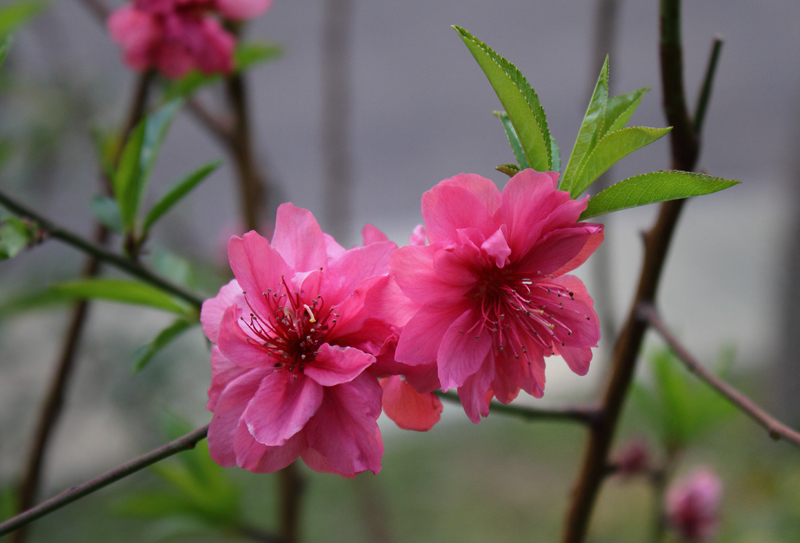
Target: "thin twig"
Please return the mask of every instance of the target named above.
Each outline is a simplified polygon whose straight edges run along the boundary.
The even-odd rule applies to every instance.
[[[702,130],[703,123],[705,119],[705,115],[710,97],[718,60],[724,43],[722,37],[718,35],[714,37],[703,84],[701,88],[695,112],[693,127],[695,132],[699,134]]]
[[[0,537],[16,529],[48,514],[83,497],[109,485],[166,458],[183,451],[193,449],[197,443],[206,437],[208,430],[207,425],[167,444],[87,482],[71,488],[33,508],[0,524]]]
[[[563,543],[581,543],[585,540],[592,511],[604,477],[609,451],[634,374],[637,359],[648,323],[640,317],[637,310],[643,304],[654,302],[670,243],[685,199],[663,203],[656,224],[644,236],[644,260],[636,295],[623,328],[617,339],[612,357],[612,372],[602,403],[603,417],[592,429],[565,523]],[[691,172],[695,167],[699,152],[699,133],[694,131],[694,124],[687,109],[683,82],[682,53],[680,30],[680,0],[660,0],[660,52],[664,107],[668,123],[674,127],[670,133],[672,168]],[[713,77],[713,71],[705,77]]]
[[[591,427],[597,423],[600,415],[598,408],[586,407],[542,408],[535,408],[512,405],[507,405],[495,402],[490,402],[489,407],[490,411],[518,417],[531,421],[569,421],[581,423]],[[450,392],[436,391],[436,394],[441,398],[454,403],[461,403],[459,397],[456,393]]]
[[[232,119],[227,118],[215,113],[210,110],[197,98],[189,98],[186,103],[186,107],[203,126],[223,144],[226,148],[230,148],[233,144],[234,125]]]
[[[779,421],[759,406],[749,398],[702,366],[677,339],[669,330],[661,319],[654,305],[650,304],[642,304],[639,308],[639,314],[653,326],[691,372],[728,399],[738,408],[767,430],[771,438],[776,440],[784,439],[795,445],[800,447],[800,434]]]
[[[188,302],[198,308],[202,305],[203,299],[156,275],[142,266],[124,257],[106,250],[87,240],[79,235],[59,226],[0,191],[0,205],[18,215],[35,221],[48,236],[59,240],[120,269]]]

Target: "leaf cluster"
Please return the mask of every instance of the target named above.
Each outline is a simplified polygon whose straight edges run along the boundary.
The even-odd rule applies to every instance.
[[[668,133],[672,128],[627,127],[628,122],[649,89],[642,88],[627,94],[610,97],[608,91],[609,63],[606,57],[571,153],[559,183],[559,189],[569,192],[572,198],[578,198],[604,173],[622,158],[656,141]],[[498,170],[511,176],[523,169],[530,168],[539,171],[561,171],[560,150],[548,127],[545,113],[537,94],[517,68],[463,28],[453,26],[485,74],[505,109],[494,113],[500,120],[517,163],[498,166]],[[729,187],[739,182],[694,173],[671,170],[643,174],[618,182],[589,200],[587,210],[582,214],[581,219],[648,204],[712,193]]]

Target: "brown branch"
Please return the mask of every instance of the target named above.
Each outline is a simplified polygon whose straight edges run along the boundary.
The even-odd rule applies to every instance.
[[[530,421],[566,421],[577,422],[591,427],[597,423],[601,414],[599,408],[586,407],[533,408],[515,405],[507,405],[495,402],[491,402],[489,406],[490,411],[518,417]],[[441,398],[451,402],[461,404],[460,398],[456,393],[438,391],[434,392]]]
[[[598,424],[592,428],[580,472],[566,518],[563,543],[581,543],[585,540],[593,507],[603,481],[609,452],[634,373],[637,359],[648,323],[640,318],[637,310],[641,305],[654,302],[669,247],[684,201],[678,200],[662,204],[656,224],[644,236],[644,260],[636,295],[623,328],[616,342],[612,356],[612,375],[607,385],[602,404],[602,416]],[[694,170],[699,153],[699,138],[687,109],[683,82],[681,37],[680,32],[680,0],[660,0],[660,43],[661,75],[664,97],[664,108],[668,123],[673,126],[670,136],[673,168],[689,171]],[[712,71],[705,77],[708,81],[713,75]]]
[[[17,507],[18,512],[29,509],[35,502],[40,485],[46,454],[63,408],[64,400],[73,372],[77,352],[88,315],[89,302],[83,299],[74,305],[59,357],[37,424],[33,440],[27,456],[27,462],[18,492]],[[146,105],[152,74],[148,72],[138,78],[131,103],[122,130],[123,141],[142,116]],[[100,271],[100,259],[95,255],[90,255],[85,262],[82,277],[87,278],[96,277]],[[109,231],[104,225],[96,224],[93,242],[100,247],[104,247],[109,237]],[[27,535],[25,529],[20,529],[12,537],[13,543],[22,543]],[[105,192],[111,193],[110,183],[105,175],[101,175]],[[118,161],[121,150],[121,145],[114,158],[114,163]]]
[[[161,460],[183,451],[193,449],[197,443],[206,437],[208,430],[208,425],[205,426],[152,451],[87,482],[69,489],[35,507],[0,524],[0,536],[6,535],[14,530],[63,507],[79,499],[143,469]]]
[[[795,445],[800,447],[800,434],[779,421],[759,406],[749,398],[702,366],[677,339],[669,330],[661,319],[654,305],[650,304],[644,304],[639,307],[639,315],[653,326],[691,372],[728,399],[739,409],[768,431],[770,437],[776,440],[783,439]]]

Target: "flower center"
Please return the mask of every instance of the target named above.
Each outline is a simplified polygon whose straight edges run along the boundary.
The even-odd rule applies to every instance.
[[[335,326],[339,315],[335,313],[333,308],[325,308],[325,303],[321,295],[307,301],[305,291],[291,290],[282,276],[282,284],[276,292],[269,288],[262,296],[268,309],[267,315],[260,315],[247,300],[251,312],[247,321],[244,316],[240,317],[255,337],[246,338],[251,343],[258,341],[268,355],[275,359],[274,367],[276,372],[284,370],[292,373],[295,378],[303,372],[304,365],[314,360],[318,352],[319,346],[325,342],[325,337]]]
[[[486,331],[492,334],[494,355],[523,357],[531,364],[529,346],[531,341],[540,347],[548,354],[553,354],[554,344],[565,345],[563,337],[572,335],[572,331],[557,315],[564,307],[562,299],[574,300],[574,294],[567,288],[554,282],[552,275],[521,273],[509,266],[502,269],[492,267],[485,269],[472,293],[477,302],[482,317],[469,332],[479,336]]]

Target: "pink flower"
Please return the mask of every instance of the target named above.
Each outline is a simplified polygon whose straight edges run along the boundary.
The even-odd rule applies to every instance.
[[[710,541],[715,536],[719,523],[719,507],[723,488],[721,480],[713,471],[707,468],[701,468],[696,470],[684,479],[671,486],[667,493],[666,500],[666,510],[668,523],[684,540],[697,542]]]
[[[232,20],[244,20],[253,18],[262,14],[270,8],[272,4],[272,0],[215,0],[216,9],[226,18]]]
[[[107,22],[108,29],[114,41],[123,47],[124,62],[134,70],[141,71],[156,69],[168,78],[178,79],[195,68],[206,74],[229,73],[233,67],[234,37],[223,29],[217,20],[207,15],[196,6],[168,0],[139,0],[131,5],[125,6],[112,13]]]
[[[513,177],[501,193],[492,181],[474,174],[463,174],[443,181],[422,196],[422,210],[430,246],[406,246],[393,253],[389,269],[401,293],[419,307],[404,327],[397,343],[396,361],[411,366],[437,364],[438,379],[445,390],[456,386],[466,413],[474,423],[488,415],[488,399],[494,396],[504,404],[514,400],[520,389],[541,398],[545,383],[545,357],[559,353],[575,373],[585,375],[600,335],[593,303],[580,279],[564,274],[582,264],[603,240],[602,225],[576,222],[587,202],[571,200],[567,192],[556,190],[557,173],[524,170]],[[392,305],[398,294],[386,288],[384,304]]]
[[[222,466],[236,465],[254,472],[272,472],[284,468],[299,456],[314,470],[352,476],[366,470],[378,473],[383,451],[381,436],[376,420],[381,412],[381,388],[374,376],[364,371],[372,364],[391,331],[387,323],[369,316],[363,302],[375,282],[387,273],[389,256],[397,245],[388,241],[377,241],[347,251],[321,230],[311,213],[284,203],[279,208],[272,243],[253,232],[230,239],[229,256],[235,279],[221,289],[217,296],[205,302],[200,316],[204,332],[212,343],[212,381],[207,408],[214,413],[208,436],[210,455]],[[374,227],[364,235],[375,237]]]

